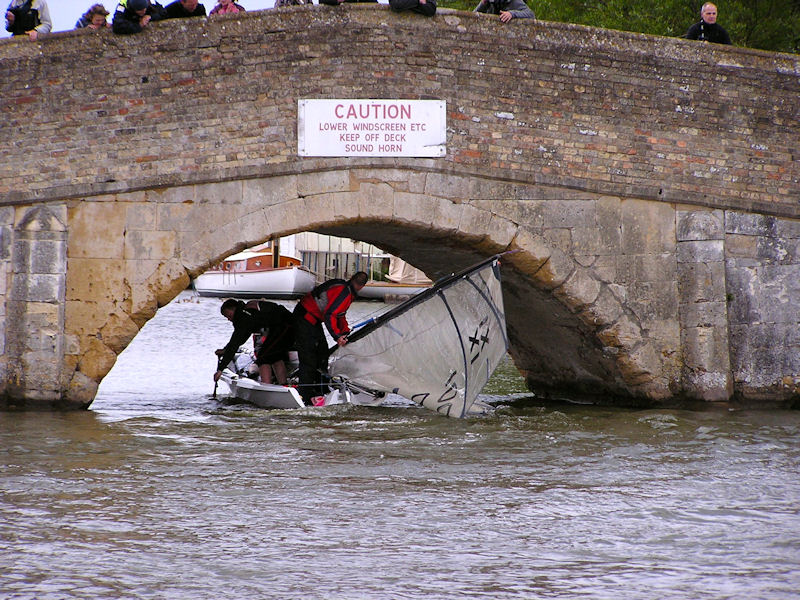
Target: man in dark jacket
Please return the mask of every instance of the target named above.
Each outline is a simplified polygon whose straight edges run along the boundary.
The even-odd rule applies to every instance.
[[[426,16],[434,16],[437,7],[436,0],[389,0],[389,4],[392,10],[399,12],[408,11],[414,12]]]
[[[152,3],[148,0],[121,0],[115,12],[112,22],[112,31],[117,34],[134,34],[140,32],[152,22],[157,21],[163,18],[164,10],[160,4],[156,3]]]
[[[366,272],[357,272],[349,281],[334,279],[317,286],[300,300],[294,309],[294,324],[299,364],[299,372],[300,394],[307,405],[313,404],[312,397],[324,395],[326,391],[322,381],[323,375],[327,373],[329,350],[323,329],[323,322],[336,343],[340,346],[346,345],[350,328],[346,319],[346,311],[368,280]]]
[[[286,308],[273,302],[252,300],[246,304],[238,300],[230,299],[223,303],[220,310],[223,316],[233,323],[234,331],[227,345],[223,348],[214,352],[220,357],[214,378],[217,382],[224,368],[230,363],[239,347],[247,341],[250,335],[255,335],[254,344],[256,359],[256,364],[259,368],[260,379],[262,383],[273,383],[272,374],[273,370],[278,384],[286,386],[288,353],[294,343],[292,315]]]
[[[515,18],[535,18],[534,12],[528,7],[524,0],[481,0],[473,12],[486,13],[500,16],[501,22],[506,23]]]
[[[685,36],[688,39],[723,44],[731,45],[732,43],[729,35],[725,29],[716,23],[717,15],[717,7],[711,3],[705,3],[701,10],[701,20],[690,27]]]
[[[165,18],[169,19],[174,18],[186,18],[202,16],[206,16],[206,12],[205,7],[196,0],[176,0],[166,6],[166,13]]]

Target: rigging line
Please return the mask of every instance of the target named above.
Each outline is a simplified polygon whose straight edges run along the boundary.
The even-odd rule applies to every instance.
[[[462,356],[462,360],[464,367],[464,389],[462,405],[460,417],[463,418],[466,413],[466,405],[467,395],[469,388],[469,365],[466,351],[459,326],[454,314],[444,294],[444,290],[439,290],[437,293],[442,300],[449,314],[455,328],[461,349]]]

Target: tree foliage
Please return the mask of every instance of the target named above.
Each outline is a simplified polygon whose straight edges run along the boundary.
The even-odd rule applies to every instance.
[[[691,25],[698,21],[703,0],[663,0],[656,2],[649,0],[526,0],[538,19],[574,23],[605,28],[672,37],[682,37]],[[800,53],[800,0],[724,0],[716,3],[719,12],[718,23],[728,31],[735,45],[772,51]],[[479,0],[439,0],[438,7],[473,11]]]

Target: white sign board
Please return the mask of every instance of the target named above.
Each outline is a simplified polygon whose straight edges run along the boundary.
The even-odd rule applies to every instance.
[[[446,102],[437,100],[341,99],[299,99],[298,104],[298,156],[336,157],[359,156],[441,157],[446,155]]]

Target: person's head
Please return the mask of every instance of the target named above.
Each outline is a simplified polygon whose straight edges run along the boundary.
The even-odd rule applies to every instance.
[[[243,304],[241,301],[234,299],[226,299],[221,306],[220,311],[223,316],[230,321],[232,321],[236,310],[239,306]]]
[[[353,288],[356,292],[360,291],[366,284],[368,280],[368,276],[366,272],[360,271],[353,275],[350,279],[350,283]]]
[[[705,3],[701,9],[701,18],[705,23],[712,24],[716,23],[717,15],[717,8],[714,4],[710,3]]]
[[[218,0],[218,3],[223,6],[227,6],[233,2],[233,0]]]
[[[102,4],[93,4],[86,13],[86,17],[89,22],[91,27],[96,28],[100,28],[106,26],[106,19],[109,13]]]
[[[192,12],[197,8],[198,4],[198,0],[180,0],[180,1],[182,5],[188,12]]]
[[[141,16],[144,16],[149,5],[149,0],[127,0],[127,9]]]

